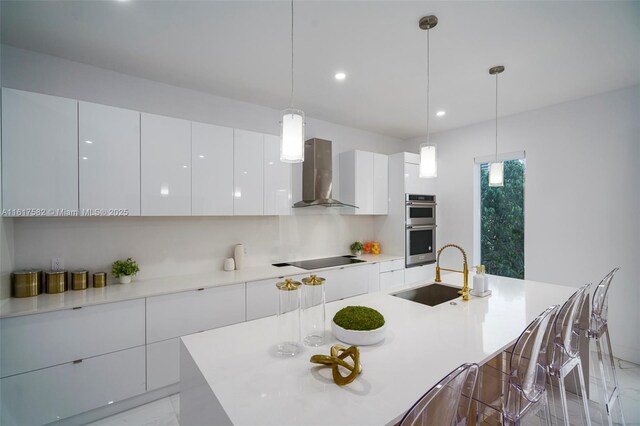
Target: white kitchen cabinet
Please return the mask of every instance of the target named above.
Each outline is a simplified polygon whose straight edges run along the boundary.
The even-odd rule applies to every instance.
[[[357,209],[349,208],[341,209],[345,214],[368,215],[379,214],[384,215],[388,213],[388,156],[375,153],[355,150],[340,153],[340,198],[345,203],[355,205]]]
[[[38,314],[6,318],[0,320],[0,377],[5,377],[37,369],[133,347],[145,344],[145,299],[132,300]]]
[[[264,178],[263,171],[264,139],[263,134],[244,130],[234,129],[234,215],[263,215],[264,209]]]
[[[383,154],[373,153],[373,175],[372,179],[373,183],[373,215],[388,215],[388,205],[389,201],[388,192],[388,156]]]
[[[147,318],[147,343],[152,343],[193,333],[245,321],[245,283],[236,284],[151,297],[147,298],[146,312]]]
[[[430,264],[428,265],[423,265],[414,267],[406,268],[405,271],[405,285],[411,285],[427,283],[433,283],[435,278],[435,264]]]
[[[406,268],[405,267],[405,260],[403,259],[397,259],[395,260],[385,261],[380,263],[380,273],[382,273]]]
[[[192,215],[224,215],[229,216],[233,215],[233,162],[234,152],[233,129],[229,128],[196,122],[192,122],[192,153],[191,157],[192,189]]]
[[[316,272],[318,276],[325,278],[326,301],[330,302],[362,294],[368,293],[369,289],[369,282],[371,275],[371,269],[374,265],[369,264],[368,264]]]
[[[68,363],[0,379],[1,399],[0,411],[1,415],[0,422],[3,426],[42,425],[132,397],[145,392],[145,346],[138,347]],[[81,323],[78,327],[59,331],[62,333],[70,333],[85,325]],[[121,328],[127,328],[128,324],[123,321]]]
[[[79,164],[79,202],[81,215],[123,215],[123,210],[127,210],[127,216],[140,216],[140,112],[80,101],[78,107],[79,138],[78,142]]]
[[[189,216],[191,212],[191,121],[151,114],[141,113],[141,215],[146,216]]]
[[[78,208],[78,140],[77,101],[59,97],[2,88],[2,155],[3,209],[9,209],[8,216],[35,216],[44,215],[53,216],[74,214]]]
[[[280,162],[280,137],[271,135],[264,135],[264,215],[291,215],[292,195],[291,182],[292,164]]]
[[[420,156],[417,154],[409,153],[405,153],[404,157],[405,161],[405,186],[404,184],[405,193],[414,194],[425,194],[430,195],[437,194],[437,178],[419,178],[419,170]]]
[[[399,270],[389,271],[388,272],[380,273],[380,290],[384,291],[392,288],[401,287],[404,285],[405,277],[405,272],[404,268]]]
[[[304,278],[308,277],[312,274],[308,273],[294,276],[288,276],[249,282],[246,283],[246,320],[248,321],[277,314],[278,304],[278,291],[275,284],[288,278],[299,282]]]
[[[146,347],[147,361],[146,365],[147,371],[147,392],[167,386],[179,382],[180,378],[180,338],[174,338],[150,344]]]

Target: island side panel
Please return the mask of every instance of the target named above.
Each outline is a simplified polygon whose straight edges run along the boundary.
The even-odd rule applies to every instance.
[[[232,423],[200,371],[181,338],[180,340],[180,422],[181,426],[199,426],[208,424],[223,425],[232,425]]]

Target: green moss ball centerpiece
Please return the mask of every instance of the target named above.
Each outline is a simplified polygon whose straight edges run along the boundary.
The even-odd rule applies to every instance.
[[[349,306],[342,309],[336,313],[331,324],[333,334],[339,340],[352,345],[371,345],[384,340],[386,328],[384,316],[379,312],[372,308],[364,306]]]

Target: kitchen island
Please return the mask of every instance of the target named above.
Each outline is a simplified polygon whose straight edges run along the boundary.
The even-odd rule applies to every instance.
[[[472,297],[467,303],[457,299],[432,307],[381,292],[364,295],[327,304],[327,339],[325,345],[317,348],[305,347],[304,352],[293,358],[279,358],[273,346],[277,343],[276,317],[270,317],[183,337],[181,347],[181,425],[224,424],[254,425],[347,424],[394,424],[416,400],[450,371],[465,362],[485,363],[512,344],[526,326],[549,305],[561,304],[574,292],[575,288],[532,281],[491,277],[492,296],[482,298]],[[329,332],[329,322],[337,310],[350,305],[366,305],[378,310],[386,317],[387,338],[377,345],[360,347],[363,373],[351,384],[340,388],[332,382],[331,370],[309,363],[312,354],[328,354],[331,345],[338,343]],[[443,277],[443,281],[455,285],[462,278],[451,273]]]

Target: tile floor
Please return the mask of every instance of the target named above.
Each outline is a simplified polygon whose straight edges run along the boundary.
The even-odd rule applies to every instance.
[[[170,396],[104,419],[90,424],[91,426],[179,426],[179,394]],[[640,426],[640,365],[633,364],[622,360],[616,360],[617,371],[620,388],[621,399],[627,426]],[[570,416],[580,424],[582,423],[580,412],[581,407],[578,400],[571,400],[569,404]],[[602,424],[600,417],[598,403],[590,401],[590,410],[593,426],[598,426]],[[555,424],[563,424],[556,419]],[[532,424],[540,424],[535,420]]]

